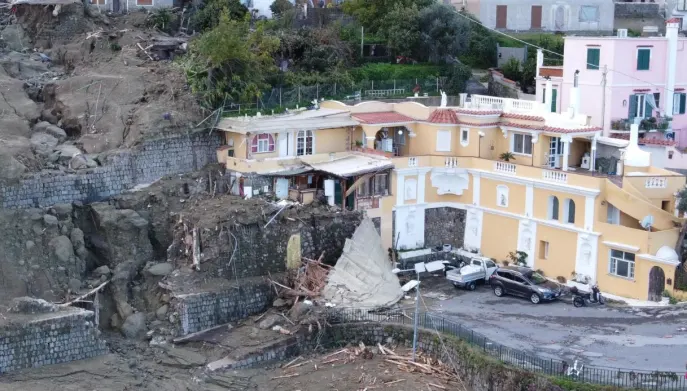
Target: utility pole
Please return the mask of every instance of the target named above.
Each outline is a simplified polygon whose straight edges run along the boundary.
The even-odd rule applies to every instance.
[[[420,290],[420,273],[416,267],[417,281],[418,283],[416,287],[416,295],[415,302],[416,300],[414,319],[413,347],[412,361],[415,362],[416,360],[417,341],[418,327],[419,312]]]
[[[361,26],[361,40],[360,49],[361,59],[364,55],[364,28],[365,27]]]
[[[602,112],[601,116],[602,120],[601,127],[604,128],[605,126],[605,119],[606,115],[605,111],[606,101],[606,92],[607,74],[608,72],[607,65],[604,65],[602,75],[601,85],[602,87]]]

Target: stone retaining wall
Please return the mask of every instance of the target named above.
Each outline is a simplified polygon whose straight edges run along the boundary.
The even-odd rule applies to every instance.
[[[221,137],[216,133],[199,132],[191,135],[182,135],[145,142],[139,148],[109,156],[105,165],[93,169],[71,174],[48,172],[38,173],[17,183],[0,184],[0,204],[3,208],[18,209],[49,206],[62,203],[71,203],[77,201],[86,203],[104,200],[140,184],[150,183],[166,175],[185,173],[201,169],[207,164],[216,162],[216,150],[221,144]]]
[[[615,18],[654,18],[660,16],[660,8],[658,3],[622,2],[617,2],[614,4],[615,8]]]
[[[175,296],[177,303],[176,307],[180,317],[182,336],[219,325],[235,321],[264,311],[271,306],[275,298],[274,290],[269,282],[264,281],[243,284],[237,288],[233,287],[219,291],[180,295]]]
[[[447,207],[442,207],[438,208],[429,208],[425,210],[425,247],[430,248],[450,244],[455,248],[462,248],[464,242],[464,238],[466,222],[466,211],[462,209]]]
[[[90,358],[108,353],[104,339],[100,339],[99,332],[93,322],[94,312],[76,309],[67,311],[35,316],[22,316],[26,320],[10,323],[0,326],[0,374],[27,368],[32,368]]]

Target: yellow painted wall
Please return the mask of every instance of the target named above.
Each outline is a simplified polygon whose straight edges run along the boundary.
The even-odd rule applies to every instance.
[[[542,270],[547,277],[554,278],[561,276],[570,279],[570,275],[575,269],[575,263],[577,239],[577,233],[538,224],[537,227],[537,240],[535,244],[535,256],[534,268]],[[542,241],[549,242],[548,258],[544,259],[539,247]]]
[[[452,202],[461,203],[469,205],[473,203],[473,176],[469,174],[469,184],[467,189],[463,191],[462,195],[449,194],[439,195],[437,192],[437,188],[433,187],[431,181],[431,171],[426,174],[425,185],[425,202],[429,203],[444,202]]]
[[[664,272],[666,280],[669,278],[674,280],[675,268],[661,263],[654,262],[635,256],[635,266],[634,279],[629,279],[608,274],[611,248],[600,243],[599,250],[597,276],[597,280],[601,290],[606,291],[620,296],[642,300],[648,300],[649,279],[650,269],[655,266],[660,267]],[[671,290],[670,286],[666,285],[665,288]]]
[[[496,147],[497,137],[503,138],[501,131],[496,128],[490,129],[480,129],[485,135],[479,142],[480,152],[479,156],[485,159],[498,160],[498,155]]]
[[[487,208],[501,210],[513,213],[524,215],[525,211],[525,195],[526,189],[524,185],[509,183],[503,183],[489,179],[483,178],[480,181],[480,193],[481,197],[480,204]],[[508,207],[504,208],[498,204],[497,195],[497,186],[502,185],[508,187]],[[517,235],[517,229],[516,227],[515,235]]]
[[[263,159],[277,157],[279,156],[279,136],[276,132],[271,134],[274,140],[275,147],[273,152],[259,153],[255,153],[251,152],[252,143],[255,137],[258,137],[258,135],[253,135],[249,136],[244,144],[248,151],[248,158],[253,159]]]
[[[447,156],[455,156],[459,142],[459,134],[457,126],[439,126],[427,123],[418,123],[415,128],[416,137],[411,139],[408,152],[410,156],[430,155]],[[436,150],[437,142],[437,131],[443,131],[447,130],[451,132],[451,146],[450,151],[444,152]]]
[[[350,145],[354,141],[349,139],[349,134],[347,128],[337,128],[333,129],[322,129],[314,131],[315,141],[315,153],[318,154],[322,153],[341,152],[346,151]],[[295,144],[293,148],[296,148]]]
[[[517,244],[518,220],[503,216],[485,212],[483,215],[483,223],[481,243],[481,251],[484,256],[496,259],[499,263],[504,260],[508,259],[508,253],[516,250]]]
[[[225,143],[227,146],[233,143],[234,153],[234,158],[247,158],[247,145],[246,136],[242,134],[231,132],[224,132],[225,136]]]
[[[575,204],[575,217],[574,226],[581,228],[584,228],[585,205],[585,197],[579,195],[534,188],[534,217],[541,219],[548,220],[548,214],[549,196],[553,195],[557,197],[559,202],[559,207],[558,222],[563,223],[568,223],[564,221],[565,214],[564,212],[565,204],[565,200],[568,198],[572,200]]]

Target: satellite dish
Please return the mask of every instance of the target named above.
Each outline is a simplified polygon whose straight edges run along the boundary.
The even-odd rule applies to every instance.
[[[642,227],[647,230],[650,230],[654,222],[654,219],[652,215],[647,215],[639,222]]]

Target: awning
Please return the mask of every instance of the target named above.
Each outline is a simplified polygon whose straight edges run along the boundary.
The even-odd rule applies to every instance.
[[[349,187],[345,193],[344,197],[347,197],[364,183],[374,176],[376,172],[372,172],[364,175],[360,177]]]
[[[350,155],[340,159],[319,163],[308,163],[313,169],[331,174],[339,177],[346,178],[393,168],[393,163],[390,159],[373,157],[364,155]]]

